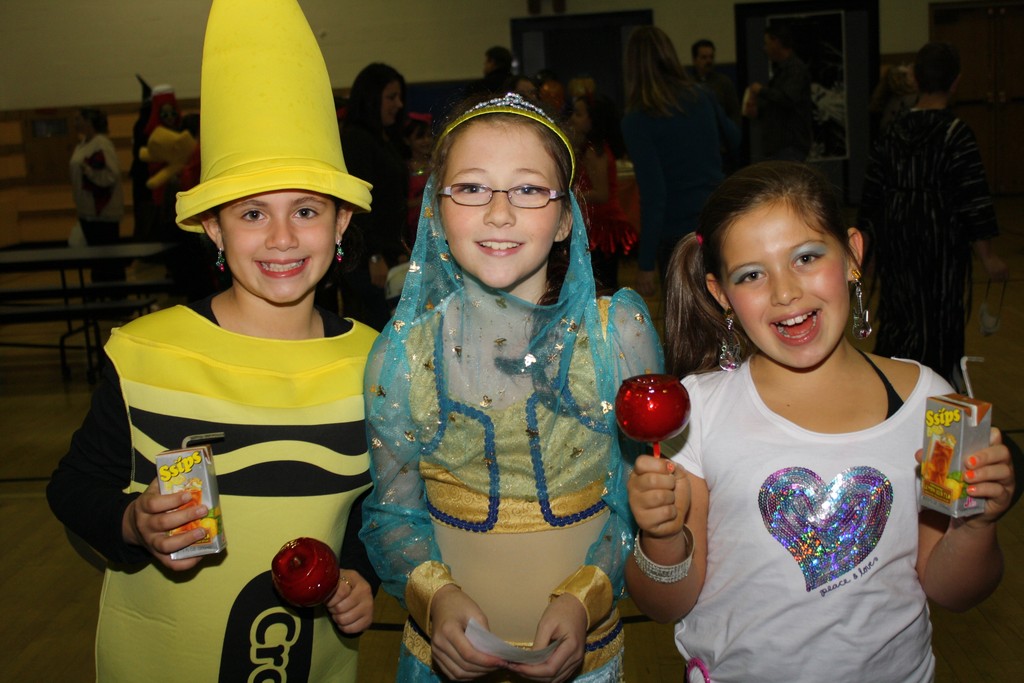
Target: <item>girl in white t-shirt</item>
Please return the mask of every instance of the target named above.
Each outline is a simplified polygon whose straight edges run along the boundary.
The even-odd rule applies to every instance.
[[[968,494],[983,500],[984,513],[956,520],[918,507],[917,463],[926,397],[952,391],[943,379],[917,363],[862,354],[844,336],[853,296],[853,334],[862,339],[871,332],[858,278],[865,243],[857,228],[843,229],[840,207],[826,178],[808,165],[770,161],[746,168],[724,181],[703,210],[698,230],[676,248],[669,271],[666,329],[668,368],[684,378],[694,408],[681,450],[670,461],[641,455],[628,484],[630,504],[640,530],[627,574],[628,589],[639,608],[660,622],[676,621],[676,640],[693,681],[931,681],[935,672],[927,600],[954,610],[965,610],[985,599],[996,588],[1004,568],[995,525],[1010,505],[1014,487],[1013,463],[997,429],[992,431],[990,446],[969,457],[965,474]]]

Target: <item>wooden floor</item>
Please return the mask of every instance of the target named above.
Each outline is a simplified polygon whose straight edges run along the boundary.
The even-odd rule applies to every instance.
[[[82,352],[72,352],[73,377],[62,382],[56,350],[0,348],[0,437],[6,443],[0,465],[0,595],[4,596],[0,610],[0,681],[57,681],[68,683],[93,680],[93,641],[101,574],[72,549],[60,525],[51,517],[43,493],[49,475],[88,408],[91,388],[86,381]],[[959,616],[936,609],[933,613],[939,682],[1014,682],[1024,680],[1024,505],[1008,513],[999,533],[1007,559],[1007,572],[998,592],[978,608]],[[1002,330],[990,337],[981,337],[973,319],[968,336],[968,352],[986,359],[972,370],[975,393],[995,403],[994,423],[1024,442],[1024,245],[1024,197],[998,201],[1003,235],[995,245],[1011,265],[1012,275],[1003,310]],[[626,651],[627,680],[644,683],[682,680],[682,662],[672,643],[671,628],[646,622],[627,602]],[[375,627],[361,640],[361,680],[370,683],[393,681],[402,612],[392,598],[379,596]],[[0,326],[0,342],[51,342],[60,334],[60,325]],[[37,276],[0,276],[0,286],[40,284]],[[975,285],[975,306],[984,294],[984,284]],[[629,284],[632,270],[626,263],[621,282]],[[652,313],[661,315],[661,306],[651,301]],[[137,265],[135,275],[142,275],[148,266]]]

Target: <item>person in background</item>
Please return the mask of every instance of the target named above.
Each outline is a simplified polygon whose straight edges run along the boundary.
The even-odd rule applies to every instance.
[[[133,240],[141,242],[152,240],[154,227],[154,205],[152,192],[146,185],[150,175],[149,164],[140,158],[140,150],[147,144],[148,136],[146,131],[151,116],[152,100],[152,87],[137,73],[136,78],[141,87],[141,100],[138,115],[132,130],[132,161],[129,172],[132,183],[132,208],[134,221]]]
[[[992,429],[988,446],[967,457],[964,483],[983,511],[959,520],[919,506],[920,459],[926,400],[952,390],[936,373],[916,362],[863,354],[848,341],[848,320],[858,338],[871,331],[859,296],[864,236],[844,219],[842,206],[828,178],[814,167],[798,162],[764,162],[744,168],[727,178],[706,203],[697,232],[679,243],[670,266],[666,332],[669,372],[682,377],[693,407],[681,450],[670,459],[639,456],[628,484],[630,504],[640,529],[626,576],[630,595],[642,611],[660,622],[675,622],[675,643],[686,660],[689,683],[816,680],[930,683],[935,675],[928,602],[961,612],[983,601],[1000,583],[1004,565],[996,524],[1009,508],[1015,488],[1013,462],[998,430]]]
[[[341,131],[342,142],[350,172],[372,184],[373,212],[355,215],[353,225],[363,242],[362,253],[353,255],[358,263],[343,275],[342,297],[345,314],[378,330],[385,326],[390,316],[385,289],[389,270],[403,260],[407,253],[402,238],[407,219],[409,171],[401,150],[406,82],[397,70],[383,63],[372,63],[359,72],[352,86]]]
[[[217,291],[224,289],[230,284],[230,273],[214,267],[216,249],[205,233],[197,234],[178,229],[177,241],[182,242],[182,256],[176,261],[180,272],[175,278],[187,302],[198,301]],[[199,184],[201,177],[201,157],[200,114],[193,111],[182,116],[182,128],[190,133],[197,143],[195,148],[175,182],[178,186],[177,191],[187,191]]]
[[[772,75],[767,85],[757,82],[752,83],[748,89],[750,97],[744,114],[757,120],[757,128],[760,132],[763,156],[767,159],[802,161],[806,159],[812,144],[812,118],[811,79],[809,70],[795,53],[792,32],[786,24],[774,23],[764,30],[764,50],[772,65]]]
[[[631,289],[596,298],[584,222],[572,190],[574,150],[566,135],[541,109],[512,93],[474,105],[465,102],[440,134],[408,275],[395,318],[374,347],[366,372],[365,399],[375,487],[365,505],[362,537],[387,590],[409,609],[396,680],[405,683],[447,680],[622,681],[622,628],[616,607],[633,528],[624,499],[629,459],[638,445],[619,435],[612,406],[621,379],[662,367],[660,343],[645,304]],[[477,650],[466,635],[471,622],[527,649],[554,648],[540,664],[515,663]]]
[[[880,282],[879,311],[880,324],[875,354],[916,360],[930,367],[950,382],[962,386],[959,364],[965,350],[965,325],[969,312],[972,254],[977,255],[989,280],[1000,282],[1008,280],[1008,267],[995,251],[992,240],[998,235],[998,224],[977,141],[971,128],[948,109],[960,77],[960,57],[953,44],[928,43],[917,52],[914,69],[919,92],[917,106],[891,123],[870,154],[862,191],[858,225],[869,235],[875,272]]]
[[[518,74],[511,77],[507,82],[503,91],[515,93],[521,96],[528,101],[534,104],[540,105],[539,91],[536,84],[530,77],[523,74]]]
[[[403,140],[409,155],[407,163],[409,176],[408,187],[408,218],[403,236],[403,240],[409,252],[414,238],[423,199],[423,191],[431,171],[431,157],[434,141],[432,116],[427,113],[411,112],[407,115],[403,130]]]
[[[148,176],[146,184],[151,195],[152,205],[152,223],[150,235],[152,239],[174,241],[179,231],[175,223],[175,197],[173,189],[168,187],[165,181],[154,185],[154,178],[166,177],[168,164],[163,161],[147,161]],[[160,84],[153,87],[151,94],[150,116],[143,130],[145,138],[144,149],[151,145],[154,133],[159,137],[169,133],[176,134],[181,131],[182,116],[174,88],[168,84]],[[177,257],[181,253],[176,251],[173,257]],[[140,148],[140,156],[144,152]]]
[[[73,198],[79,223],[87,244],[92,246],[116,244],[119,240],[119,229],[124,210],[124,201],[120,168],[115,148],[107,134],[108,126],[106,113],[96,109],[82,108],[74,119],[79,141],[72,154],[69,164]],[[93,282],[125,280],[125,267],[122,263],[94,267],[91,272]]]
[[[96,643],[96,681],[226,681],[287,680],[356,682],[358,634],[372,623],[375,576],[356,534],[361,522],[361,497],[370,486],[361,394],[364,365],[376,332],[314,306],[315,286],[330,264],[343,257],[341,243],[353,211],[370,209],[369,186],[345,171],[327,72],[315,38],[295,0],[263,0],[256,15],[249,0],[213,0],[203,49],[203,150],[201,183],[177,197],[177,222],[183,230],[208,233],[234,277],[230,289],[200,302],[160,310],[114,330],[105,349],[109,359],[89,412],[47,486],[47,499],[57,518],[107,558]],[[229,543],[219,554],[172,559],[171,554],[204,540],[211,522],[206,505],[192,505],[189,493],[159,494],[155,456],[180,447],[186,436],[223,432],[213,445],[222,523]],[[283,544],[302,535],[321,539],[340,553],[341,574],[334,593],[323,606],[297,609],[275,592],[270,563]],[[208,525],[171,532],[201,520]]]
[[[691,54],[693,62],[692,73],[696,83],[711,90],[725,113],[739,128],[741,124],[741,113],[735,85],[729,77],[715,69],[716,48],[714,43],[706,38],[695,42],[691,47]],[[727,175],[736,169],[740,163],[738,155],[730,151],[728,146],[723,140],[721,148],[723,171]]]
[[[597,87],[595,79],[588,74],[584,73],[570,78],[566,86],[566,91],[572,105],[580,97],[596,95]]]
[[[672,41],[666,33],[653,25],[635,28],[627,41],[624,70],[626,85],[626,113],[622,121],[622,129],[629,155],[633,163],[640,197],[642,223],[637,255],[638,271],[635,288],[644,297],[654,296],[657,280],[656,267],[664,279],[669,257],[678,240],[695,229],[700,211],[706,199],[723,178],[720,140],[732,151],[737,151],[740,140],[740,130],[726,115],[711,93],[695,85],[681,64]]]
[[[431,171],[431,155],[434,141],[431,114],[411,112],[407,116],[403,131],[403,141],[409,157],[407,161],[409,172],[408,220],[402,235],[403,244],[407,252],[411,252],[415,237],[421,209],[423,205],[423,192]],[[409,267],[408,259],[404,254],[402,259],[388,270],[385,288],[385,297],[389,312],[393,315],[399,299]]]
[[[482,78],[472,82],[465,88],[464,97],[486,97],[490,95],[504,94],[507,83],[513,74],[513,56],[510,50],[502,46],[491,46],[485,53]]]
[[[691,45],[691,53],[693,64],[692,72],[695,82],[708,88],[714,93],[718,102],[726,114],[738,127],[740,123],[740,107],[735,85],[729,77],[715,69],[716,48],[714,43],[707,39],[700,39]]]
[[[555,121],[563,122],[568,113],[567,106],[566,88],[557,74],[552,69],[542,69],[536,75],[534,80],[537,85],[540,105]]]
[[[195,236],[183,234],[176,224],[175,196],[183,187],[181,174],[187,170],[194,173],[195,167],[188,167],[197,160],[198,151],[197,122],[193,119],[189,129],[184,126],[185,120],[172,85],[162,84],[153,87],[149,117],[143,129],[145,137],[143,145],[137,152],[148,173],[144,188],[150,195],[141,214],[150,224],[142,228],[151,239],[177,245],[160,256],[166,268],[167,275],[174,283],[174,292],[184,296],[187,301],[196,301],[210,293],[214,284],[206,274],[197,258],[201,253],[196,247]],[[185,179],[185,183],[195,182],[194,176]]]
[[[869,109],[877,120],[879,133],[884,134],[888,129],[891,123],[915,106],[917,101],[918,93],[916,83],[913,76],[913,64],[894,65],[890,64],[882,67],[879,81],[872,93]]]
[[[618,179],[616,160],[625,154],[625,145],[622,139],[619,117],[614,103],[607,96],[596,94],[576,97],[569,124],[580,169],[577,190],[587,221],[590,255],[598,291],[608,290],[612,292],[618,290],[618,269],[620,257],[629,254],[637,240],[636,230],[621,207],[618,196]]]
[[[190,134],[197,144],[179,175],[178,186],[178,191],[186,191],[194,187],[200,182],[201,170],[200,124],[200,113],[192,112],[182,116],[182,128]]]

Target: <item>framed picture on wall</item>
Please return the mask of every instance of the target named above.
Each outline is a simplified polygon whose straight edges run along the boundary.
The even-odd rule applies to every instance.
[[[783,2],[740,3],[734,6],[738,83],[745,87],[755,82],[769,83],[775,68],[765,52],[765,30],[772,26],[785,25],[792,38],[794,54],[807,65],[811,76],[812,140],[808,162],[818,165],[843,190],[847,202],[858,204],[870,143],[870,96],[879,73],[878,0],[795,0]],[[758,121],[748,121],[745,152],[750,162],[766,159],[762,148]]]

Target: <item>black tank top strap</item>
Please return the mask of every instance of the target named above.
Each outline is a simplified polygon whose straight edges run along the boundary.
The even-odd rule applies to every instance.
[[[891,417],[902,407],[904,402],[887,378],[877,366],[870,360],[869,356],[862,351],[858,350],[878,376],[882,382],[886,391],[887,399],[887,412],[886,419]]]

